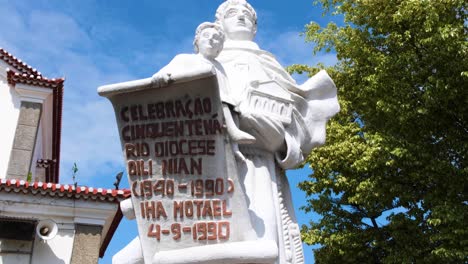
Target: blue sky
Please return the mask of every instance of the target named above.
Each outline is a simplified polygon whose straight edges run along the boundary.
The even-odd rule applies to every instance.
[[[149,77],[166,64],[178,53],[191,53],[194,30],[201,22],[214,20],[215,10],[223,0],[199,0],[143,1],[116,0],[112,1],[82,0],[0,0],[0,46],[39,70],[47,77],[66,77],[65,88],[61,158],[61,183],[71,183],[72,163],[76,162],[79,169],[77,179],[79,185],[111,188],[115,174],[124,169],[115,120],[111,105],[107,100],[98,96],[96,90],[99,85]],[[312,0],[278,1],[252,0],[250,2],[256,10],[259,18],[256,41],[262,49],[272,52],[284,66],[295,63],[314,65],[318,62],[333,64],[336,60],[335,54],[322,54],[312,57],[313,44],[305,42],[299,34],[311,20],[324,25],[333,18],[322,17],[320,7],[312,5]],[[111,263],[111,256],[136,236],[135,222],[123,221],[108,249],[106,256],[100,263]],[[308,179],[310,168],[288,172],[296,208],[305,204],[305,194],[296,188],[298,181]],[[296,209],[300,224],[304,224],[317,215],[305,213]],[[313,263],[311,247],[305,247],[306,263]]]

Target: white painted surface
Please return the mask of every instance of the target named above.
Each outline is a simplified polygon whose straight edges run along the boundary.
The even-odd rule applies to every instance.
[[[141,245],[139,237],[137,237],[131,241],[127,246],[112,257],[112,264],[144,264],[144,259],[143,254],[141,249]]]
[[[0,192],[0,211],[4,217],[18,218],[36,220],[46,220],[50,219],[56,223],[58,227],[58,234],[49,240],[42,240],[36,235],[33,252],[33,260],[32,264],[69,264],[71,259],[73,246],[75,224],[81,224],[98,225],[103,226],[102,239],[105,238],[117,209],[118,203],[100,202],[85,200],[74,200],[63,198],[44,196],[40,194],[32,195],[26,195],[22,193],[10,193]],[[9,264],[17,262],[5,262]]]
[[[52,159],[52,151],[53,145],[52,147],[53,125],[53,94],[51,94],[44,100],[43,107],[43,111],[41,117],[41,137],[37,136],[37,140],[41,140],[43,148],[39,154],[38,158],[45,159]]]
[[[0,114],[2,118],[0,145],[0,178],[6,178],[9,160],[16,130],[22,100],[31,102],[42,103],[43,105],[40,122],[40,126],[36,140],[35,150],[32,161],[31,171],[33,176],[33,181],[38,175],[35,174],[45,173],[42,171],[36,171],[35,164],[37,159],[52,159],[52,126],[53,100],[52,89],[22,84],[18,84],[13,87],[8,84],[6,72],[8,65],[0,60]]]
[[[16,128],[18,120],[20,108],[20,100],[18,95],[14,89],[7,83],[6,70],[7,66],[4,62],[0,60],[0,115],[2,118],[1,122],[0,153],[0,178],[6,178],[6,173],[8,168],[8,164],[10,156],[14,138]]]
[[[4,240],[0,240],[0,264],[12,264],[10,263],[19,264],[30,264],[31,253],[32,249],[32,241],[24,241],[8,239]]]
[[[0,264],[30,264],[30,254],[12,253],[0,253]]]
[[[53,238],[49,240],[42,240],[36,236],[34,244],[33,255],[31,264],[69,264],[71,260],[72,252],[74,237],[74,229],[59,229],[58,234]]]
[[[42,120],[40,120],[39,127],[37,133],[33,156],[31,162],[31,166],[30,170],[32,175],[31,181],[45,181],[45,168],[38,168],[36,165],[37,160],[43,158],[43,150],[44,146],[43,141],[43,129]],[[43,115],[42,113],[41,116]]]
[[[48,96],[52,94],[52,90],[53,89],[36,86],[34,86],[20,83],[16,83],[15,88],[16,92],[20,95],[20,100],[22,101],[38,103],[44,103],[44,102]]]
[[[127,199],[120,202],[121,211],[126,218],[130,220],[134,220],[136,218],[135,213],[131,199],[132,198],[127,198]]]
[[[52,159],[52,151],[53,147],[52,143],[53,131],[53,94],[49,94],[43,101],[42,106],[42,110],[36,141],[32,162],[31,168],[32,176],[33,181],[45,181],[45,168],[40,168],[36,167],[36,161],[39,159]]]
[[[276,242],[271,240],[265,240],[263,241],[256,241],[238,242],[222,244],[216,244],[171,251],[163,251],[156,253],[153,259],[153,264],[225,264],[232,263],[241,264],[264,263],[266,264],[274,262],[278,255]],[[261,256],[256,249],[259,247],[263,248]]]

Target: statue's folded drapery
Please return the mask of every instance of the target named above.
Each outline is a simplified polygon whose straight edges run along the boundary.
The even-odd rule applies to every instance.
[[[257,141],[252,145],[241,146],[241,150],[246,157],[246,161],[238,163],[239,173],[245,187],[245,191],[248,198],[251,219],[259,239],[273,239],[279,242],[280,258],[279,263],[303,263],[303,256],[299,230],[294,213],[289,186],[283,170],[295,168],[302,163],[313,147],[321,146],[325,141],[325,134],[326,122],[339,111],[336,87],[325,71],[321,71],[302,85],[298,85],[271,54],[258,48],[256,43],[248,41],[228,41],[218,58],[226,73],[230,88],[231,101],[236,105],[240,115],[240,128],[256,137]],[[286,91],[285,96],[292,101],[290,122],[282,122],[267,114],[243,107],[249,99],[249,93],[255,83],[273,82]],[[264,100],[276,100],[267,94]]]
[[[302,85],[298,85],[292,77],[288,74],[271,53],[259,49],[256,43],[245,41],[228,41],[218,59],[225,69],[231,91],[231,101],[238,105],[247,99],[247,90],[251,82],[274,81],[287,91],[293,100],[292,122],[284,127],[285,131],[286,153],[275,153],[279,165],[285,169],[294,168],[304,160],[304,156],[308,155],[314,147],[322,145],[325,140],[325,126],[327,121],[339,111],[336,87],[325,71],[321,71]],[[257,147],[270,150],[270,143],[268,139],[263,145],[261,138]],[[248,132],[249,127],[240,127]]]

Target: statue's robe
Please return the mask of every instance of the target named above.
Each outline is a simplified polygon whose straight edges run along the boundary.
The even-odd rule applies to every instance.
[[[259,239],[276,240],[280,249],[280,257],[277,263],[303,263],[302,248],[299,231],[292,203],[288,182],[283,170],[295,168],[301,164],[314,147],[322,145],[325,141],[325,132],[326,122],[339,111],[336,86],[324,70],[300,86],[296,84],[295,80],[288,74],[271,53],[261,50],[256,43],[248,41],[227,41],[217,60],[222,64],[229,82],[231,101],[240,110],[242,118],[242,103],[246,101],[248,97],[247,92],[252,82],[261,82],[274,81],[287,91],[294,102],[290,123],[277,126],[267,127],[260,132],[248,122],[243,122],[241,117],[240,129],[255,136],[257,140],[255,144],[240,146],[240,150],[246,158],[245,162],[238,161],[238,167],[241,180],[244,184],[249,206],[249,213]],[[284,133],[284,144],[280,147],[273,150],[270,143],[273,136],[279,133],[269,133],[269,131],[282,129]],[[262,122],[263,126],[268,123]]]

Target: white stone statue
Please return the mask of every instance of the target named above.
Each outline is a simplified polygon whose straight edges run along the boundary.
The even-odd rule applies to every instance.
[[[249,145],[241,145],[240,150],[247,160],[238,163],[238,168],[249,202],[249,208],[258,239],[276,240],[280,251],[277,263],[303,263],[303,258],[299,230],[294,214],[288,183],[283,170],[294,168],[301,164],[314,147],[324,144],[326,122],[339,111],[336,87],[326,72],[322,71],[301,85],[297,84],[270,53],[262,50],[253,40],[257,30],[257,17],[254,9],[244,0],[226,0],[216,11],[216,22],[223,27],[227,39],[218,59],[225,70],[231,90],[231,101],[240,114],[240,129],[256,137],[256,143]]]
[[[277,264],[292,263],[297,264],[304,263],[299,228],[294,214],[288,182],[283,170],[295,168],[301,164],[314,147],[324,144],[326,122],[339,111],[336,86],[324,70],[320,72],[301,85],[297,84],[270,53],[262,50],[253,40],[257,30],[257,18],[255,10],[244,0],[226,0],[216,11],[216,26],[212,23],[203,23],[198,27],[194,43],[196,54],[179,54],[165,67],[152,77],[153,85],[166,85],[180,68],[191,69],[195,72],[208,67],[214,68],[216,72],[228,133],[234,144],[233,149],[236,153],[238,173],[246,195],[251,222],[255,233],[252,241],[259,241],[265,257],[257,260],[250,261],[246,260],[251,252],[258,251],[258,243],[232,244],[216,245],[212,248],[227,256],[234,251],[242,251],[245,258],[232,257],[229,261],[221,263],[264,263]],[[113,258],[113,264],[128,263],[144,263],[137,238]],[[172,254],[177,259],[165,263],[185,263],[189,249]],[[132,217],[132,210],[131,202],[121,203],[124,214]],[[193,260],[189,263],[220,263],[207,260]],[[153,263],[161,263],[155,258]]]

